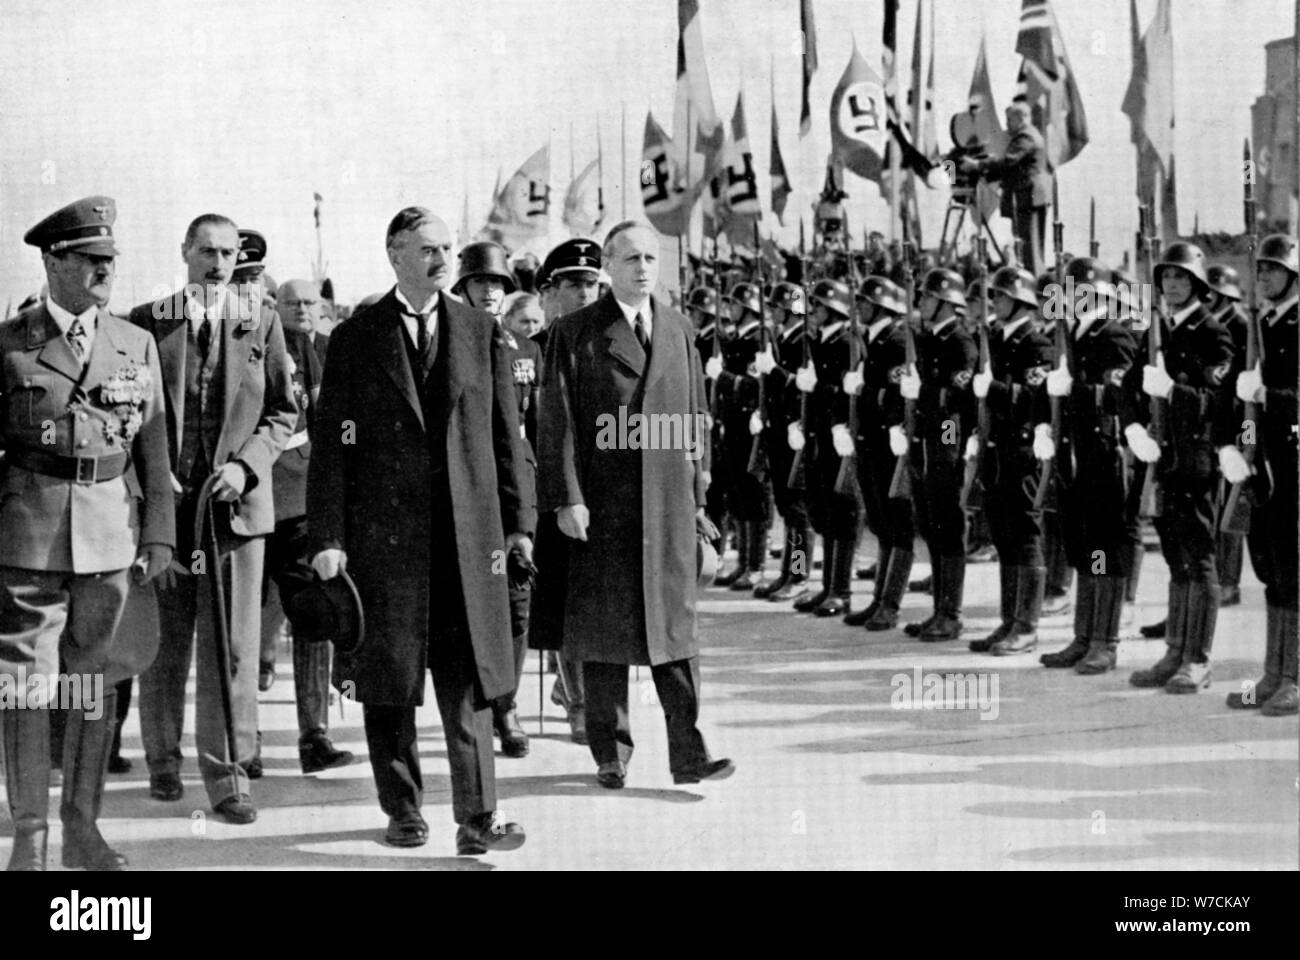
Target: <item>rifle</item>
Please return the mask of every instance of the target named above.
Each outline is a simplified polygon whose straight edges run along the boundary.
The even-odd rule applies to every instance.
[[[759,352],[763,352],[770,344],[764,287],[764,274],[758,223],[754,221],[754,239],[756,251],[755,278],[759,291],[760,320],[759,331]],[[746,471],[761,482],[766,477],[766,460],[763,447],[763,432],[752,435],[751,449]],[[768,418],[765,383],[767,375],[759,373],[757,377],[758,404],[757,411],[765,426]]]
[[[721,329],[725,304],[724,289],[725,281],[720,263],[718,239],[715,234],[713,260],[715,277],[716,295],[715,317],[713,333],[713,355],[722,360],[722,350]],[[713,387],[710,399],[710,415],[717,438],[721,438],[721,426],[719,408],[721,380],[721,375],[713,381]]]
[[[1059,463],[1062,447],[1062,398],[1049,396],[1050,422],[1053,439],[1057,446],[1057,456],[1049,461],[1044,461],[1040,469],[1039,485],[1034,498],[1034,509],[1041,510],[1047,498],[1053,474],[1060,478]],[[1054,279],[1059,291],[1062,285],[1064,268],[1063,241],[1064,227],[1059,208],[1059,187],[1053,182],[1053,229]],[[1069,338],[1064,314],[1057,317],[1054,323],[1054,363],[1057,368],[1064,358],[1068,371],[1071,367],[1069,352]],[[1090,256],[1096,257],[1095,226],[1095,200],[1090,210]]]
[[[1156,299],[1156,306],[1148,332],[1148,363],[1154,367],[1160,364],[1162,351],[1161,324],[1165,309],[1164,298],[1155,280],[1155,266],[1158,261],[1158,240],[1155,234],[1154,212],[1150,206],[1142,205],[1140,209],[1140,223],[1143,229],[1147,255],[1150,280]],[[1147,465],[1141,497],[1141,515],[1153,518],[1160,516],[1162,511],[1162,499],[1158,476],[1158,460]],[[1166,400],[1151,396],[1148,432],[1152,439],[1163,445],[1165,430],[1165,414]]]
[[[963,508],[971,510],[983,510],[985,491],[980,478],[984,459],[990,444],[990,433],[991,421],[987,396],[977,399],[977,424],[978,448],[975,456],[967,458],[960,501]],[[977,325],[979,358],[978,369],[981,374],[992,366],[988,335],[989,313],[987,250],[981,227],[975,239],[975,250],[981,309],[981,316]]]
[[[1096,217],[1095,198],[1090,198],[1090,205],[1089,232],[1089,257],[1096,259],[1099,255],[1099,249],[1100,245],[1096,235]],[[1059,210],[1056,206],[1056,189],[1054,184],[1054,214],[1057,218],[1059,224]]]
[[[806,256],[804,225],[801,216],[800,223],[799,258],[800,262],[800,282],[804,312],[802,324],[802,366],[806,367],[810,362],[809,300],[807,295],[808,267]],[[791,489],[799,489],[803,486],[801,476],[804,450],[800,449],[794,453],[786,485]],[[807,393],[800,391],[799,427],[806,440],[808,424],[809,401]]]
[[[1241,445],[1243,457],[1252,469],[1252,477],[1231,487],[1224,505],[1219,527],[1223,533],[1242,534],[1249,532],[1249,503],[1252,498],[1259,502],[1266,501],[1271,483],[1265,462],[1265,472],[1262,476],[1254,464],[1258,457],[1259,431],[1259,406],[1252,401],[1244,404]],[[1250,370],[1263,366],[1262,342],[1258,320],[1256,292],[1257,274],[1256,254],[1258,239],[1258,229],[1252,177],[1246,176],[1243,185],[1243,201],[1251,279],[1248,291],[1246,318],[1247,331],[1245,369]],[[1250,170],[1251,160],[1250,140],[1246,139],[1243,155],[1246,170]]]
[[[836,493],[843,496],[850,495],[857,483],[856,452],[858,425],[858,398],[844,394],[848,404],[847,425],[854,447],[854,452],[848,456],[842,456],[834,487]],[[856,370],[861,360],[859,349],[860,344],[856,304],[856,298],[859,287],[858,270],[846,229],[850,294],[849,299],[849,362],[846,372]]]
[[[914,249],[909,238],[905,237],[902,250],[902,258],[905,299],[905,311],[903,321],[905,340],[905,366],[909,373],[917,370],[917,355],[912,325],[914,274]],[[895,470],[888,493],[889,499],[910,499],[912,494],[910,454],[916,426],[916,399],[905,399],[903,428],[908,442],[908,452],[897,458]]]

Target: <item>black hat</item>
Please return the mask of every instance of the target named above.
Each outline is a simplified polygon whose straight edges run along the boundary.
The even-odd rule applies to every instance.
[[[114,199],[104,196],[92,196],[72,203],[50,215],[26,232],[23,242],[39,248],[44,253],[58,253],[68,250],[103,256],[117,256],[119,252],[115,246],[112,229],[116,216],[116,205]]]
[[[233,278],[244,277],[265,269],[265,258],[267,250],[267,244],[263,235],[256,230],[240,228],[238,232],[240,247],[237,257],[237,262],[233,272]]]
[[[456,282],[452,289],[453,293],[461,294],[467,281],[479,277],[492,277],[501,281],[507,294],[515,292],[516,286],[515,276],[510,271],[505,248],[499,244],[491,241],[479,241],[468,245],[461,250],[459,256],[459,269]]]
[[[547,283],[553,283],[559,275],[572,272],[590,272],[598,275],[601,268],[601,245],[592,240],[575,238],[563,242],[551,250],[542,265],[541,274]]]
[[[338,576],[324,581],[318,580],[296,594],[291,603],[294,615],[295,638],[310,642],[331,642],[342,653],[354,653],[365,641],[365,620],[363,606],[355,584],[346,571],[341,571]]]

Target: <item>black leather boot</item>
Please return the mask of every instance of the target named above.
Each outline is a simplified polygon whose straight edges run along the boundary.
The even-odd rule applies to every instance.
[[[746,521],[743,526],[747,528],[745,539],[747,552],[744,558],[744,569],[730,585],[732,591],[752,591],[762,581],[762,572],[765,560],[767,526],[764,521]]]
[[[7,710],[0,714],[0,739],[2,737],[7,797],[14,826],[14,839],[7,871],[45,871],[48,830],[47,816],[50,775],[49,711],[44,709],[27,710]]]
[[[1102,674],[1114,669],[1116,664],[1119,626],[1125,600],[1126,578],[1103,576],[1094,578],[1095,599],[1093,605],[1092,638],[1087,655],[1074,667],[1077,674],[1084,675]]]
[[[793,606],[796,611],[803,612],[811,612],[828,598],[831,594],[832,573],[836,548],[838,541],[824,538],[823,543],[822,586],[818,591],[807,590],[795,599]]]
[[[1300,640],[1300,617],[1295,609],[1278,607],[1278,636],[1280,647],[1278,662],[1281,681],[1277,689],[1261,706],[1261,714],[1268,717],[1295,716],[1300,710],[1300,687],[1298,683],[1298,644]]]
[[[909,581],[908,589],[915,592],[918,588],[918,584],[923,582],[929,585],[921,592],[930,592],[932,599],[932,611],[931,615],[918,622],[909,622],[903,627],[905,635],[918,638],[938,617],[938,598],[942,585],[941,580],[942,572],[938,558],[931,554],[931,575],[922,581]]]
[[[1275,694],[1282,684],[1282,659],[1283,639],[1281,628],[1283,609],[1270,604],[1266,609],[1266,642],[1262,679],[1247,684],[1242,691],[1228,694],[1226,702],[1228,707],[1234,709],[1247,709],[1258,708]]]
[[[1130,685],[1144,688],[1163,687],[1181,666],[1184,654],[1185,632],[1187,621],[1187,605],[1189,584],[1185,581],[1171,581],[1169,585],[1168,611],[1166,621],[1166,653],[1152,667],[1134,672],[1130,677]]]
[[[1005,656],[1031,652],[1038,647],[1037,627],[1043,604],[1046,567],[1020,566],[1016,568],[1016,603],[1012,627],[1006,636],[991,647],[991,652],[996,656]]]
[[[999,610],[1000,614],[1000,623],[990,634],[983,638],[972,640],[969,644],[969,649],[973,652],[986,652],[1010,633],[1014,624],[1016,601],[1016,568],[1008,563],[999,561],[1000,596]]]
[[[1059,651],[1040,656],[1040,664],[1050,668],[1064,668],[1076,666],[1088,653],[1092,637],[1093,613],[1096,590],[1096,578],[1086,572],[1078,572],[1077,579],[1076,601],[1074,620],[1074,639],[1067,647]]]
[[[1216,626],[1221,589],[1217,582],[1192,581],[1188,586],[1184,653],[1179,668],[1165,684],[1166,692],[1178,694],[1196,693],[1210,685],[1212,678],[1209,659]]]
[[[785,533],[780,570],[777,577],[773,580],[758,583],[754,588],[753,592],[755,597],[761,599],[769,598],[774,593],[780,590],[789,583],[794,549],[797,532],[787,526]]]
[[[812,611],[817,617],[841,616],[851,611],[851,594],[852,572],[856,543],[855,539],[835,540],[831,567],[830,594]]]
[[[768,599],[775,602],[795,599],[804,591],[811,571],[812,555],[815,535],[811,527],[794,527],[793,535],[787,534],[791,539],[791,556],[789,576],[785,584],[771,592]]]
[[[109,847],[97,827],[113,730],[116,699],[115,693],[105,694],[99,715],[92,719],[83,709],[70,710],[65,736],[62,798],[60,813],[63,826],[62,862],[64,867],[103,871],[120,871],[126,867],[128,858]]]
[[[866,631],[877,632],[896,628],[902,600],[906,592],[914,557],[912,552],[895,548],[890,551],[887,564],[883,574],[884,586],[879,595],[880,606],[865,623]]]
[[[941,557],[936,567],[936,572],[939,576],[939,591],[936,596],[936,616],[920,634],[920,640],[927,642],[938,642],[958,639],[963,629],[960,616],[963,599],[966,559],[964,554],[953,557]]]
[[[876,613],[880,609],[888,565],[890,551],[881,554],[877,562],[870,569],[871,577],[862,577],[863,570],[859,569],[854,572],[855,579],[874,579],[873,597],[871,603],[860,610],[847,613],[842,619],[845,624],[851,626],[864,626]]]
[[[744,572],[749,557],[748,544],[748,537],[749,523],[738,520],[736,530],[737,557],[735,566],[728,572],[716,575],[712,585],[716,587],[730,587]]]

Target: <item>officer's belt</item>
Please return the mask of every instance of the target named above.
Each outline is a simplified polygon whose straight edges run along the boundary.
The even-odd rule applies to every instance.
[[[6,459],[8,465],[58,479],[69,480],[82,485],[91,485],[115,479],[124,474],[130,461],[129,455],[125,452],[100,457],[86,456],[66,456],[28,448],[16,447],[9,450]]]
[[[309,436],[308,431],[304,430],[292,435],[281,452],[285,452],[295,449],[304,445],[308,442]]]

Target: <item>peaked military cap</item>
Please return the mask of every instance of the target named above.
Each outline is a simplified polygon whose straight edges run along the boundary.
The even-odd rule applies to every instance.
[[[104,196],[92,196],[74,202],[53,213],[28,230],[23,242],[39,248],[44,253],[59,253],[69,250],[96,255],[117,256],[119,252],[115,246],[112,229],[116,216],[116,205],[114,199]]]

